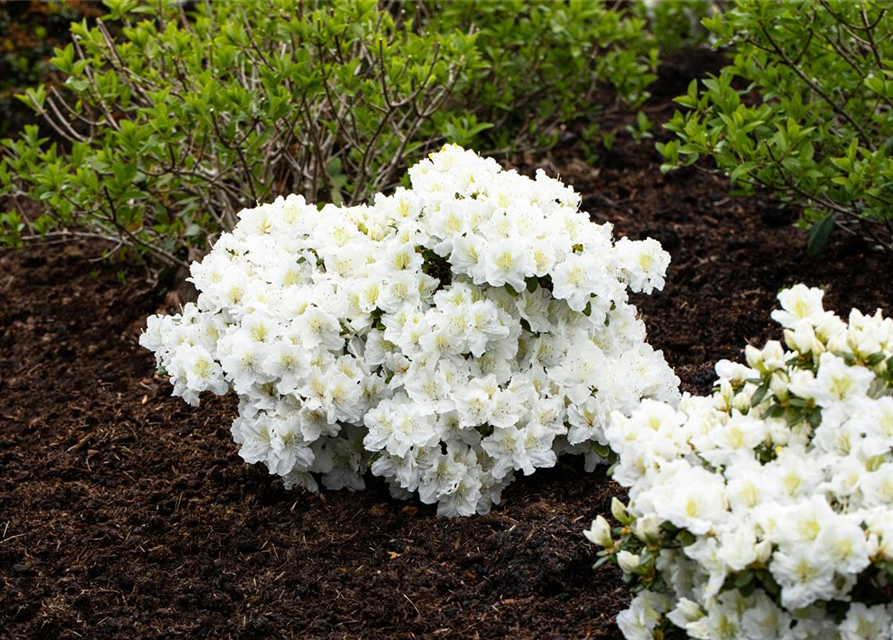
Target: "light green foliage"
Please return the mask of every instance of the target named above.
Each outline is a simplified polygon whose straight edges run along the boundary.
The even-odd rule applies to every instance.
[[[734,61],[716,77],[691,84],[686,95],[676,99],[684,108],[666,126],[680,138],[657,147],[666,159],[664,171],[696,162],[701,156],[709,156],[742,193],[759,186],[767,187],[782,199],[803,206],[802,224],[810,228],[810,251],[820,251],[834,225],[863,236],[878,245],[893,249],[893,161],[890,157],[893,124],[893,15],[887,2],[834,0],[810,3],[738,0],[729,11],[703,20],[721,45],[735,45]]]
[[[448,141],[492,152],[555,143],[561,123],[596,115],[594,92],[603,87],[615,92],[619,103],[636,106],[646,99],[657,60],[652,38],[643,31],[643,21],[623,9],[611,10],[596,2],[380,3],[370,0],[299,3],[289,0],[197,3],[188,15],[177,3],[108,0],[109,14],[97,22],[72,24],[73,43],[57,51],[52,63],[68,79],[62,91],[40,85],[22,98],[42,116],[48,128],[29,127],[15,139],[4,141],[0,188],[17,206],[0,219],[0,242],[10,244],[47,237],[99,236],[116,242],[115,248],[153,258],[156,263],[181,266],[203,253],[220,232],[232,227],[236,211],[287,193],[303,194],[308,201],[356,204],[395,186],[404,167]],[[34,210],[25,200],[39,204],[37,215],[16,213]]]
[[[606,8],[605,3],[586,0],[555,2],[548,0],[476,0],[461,2],[444,2],[431,20],[441,30],[476,31],[482,63],[463,76],[457,86],[463,102],[479,118],[491,122],[495,127],[488,135],[494,148],[502,149],[529,142],[541,146],[555,142],[560,125],[575,119],[596,117],[602,107],[596,100],[596,92],[611,87],[618,103],[628,108],[636,108],[650,96],[646,88],[656,79],[657,51],[653,37],[645,27],[645,20],[631,12]]]
[[[705,46],[708,42],[709,31],[702,25],[702,20],[723,7],[727,3],[722,0],[655,0],[645,1],[639,0],[636,12],[647,17],[656,42],[662,51],[693,47]]]
[[[0,175],[8,191],[15,189],[42,204],[44,214],[29,224],[31,234],[63,233],[74,227],[122,241],[168,263],[185,263],[184,247],[205,247],[218,231],[232,227],[236,210],[285,192],[303,193],[311,200],[354,201],[392,185],[407,154],[423,151],[420,131],[448,97],[462,69],[477,60],[473,37],[458,33],[419,35],[370,2],[321,3],[318,7],[284,1],[199,4],[197,14],[187,19],[176,5],[117,0],[109,3],[109,19],[122,21],[122,38],[113,40],[104,22],[72,24],[74,43],[58,51],[52,63],[68,77],[66,96],[38,87],[25,98],[69,145],[46,144],[33,126],[7,145],[9,153]]]
[[[14,98],[17,94],[40,82],[53,79],[50,75],[51,66],[49,62],[55,47],[67,42],[67,28],[71,21],[101,14],[101,5],[92,3],[57,0],[20,0],[16,2],[0,2],[0,79],[0,138],[20,129],[24,123],[33,121],[33,113]]]

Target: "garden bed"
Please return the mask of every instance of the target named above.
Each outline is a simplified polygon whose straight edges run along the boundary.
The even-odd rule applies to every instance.
[[[493,638],[619,638],[613,619],[628,599],[615,567],[590,570],[597,549],[582,538],[581,531],[623,491],[600,473],[586,474],[574,460],[517,481],[504,493],[504,503],[487,516],[451,520],[435,518],[434,507],[391,500],[384,484],[372,479],[366,493],[324,492],[321,497],[286,491],[260,468],[246,465],[238,456],[227,427],[236,413],[234,400],[210,398],[196,411],[170,395],[169,383],[153,375],[153,356],[135,344],[146,315],[169,308],[171,300],[143,283],[140,270],[89,261],[101,248],[87,244],[42,246],[0,254],[0,614],[0,623],[10,637],[90,638],[234,637]],[[528,172],[540,166],[578,188],[597,221],[613,221],[617,235],[658,238],[673,256],[664,293],[641,299],[651,345],[662,349],[688,391],[710,391],[715,359],[740,357],[740,345],[777,336],[769,316],[779,287],[797,282],[827,287],[826,304],[835,311],[893,309],[893,263],[839,234],[818,258],[806,254],[805,233],[788,226],[795,215],[765,197],[728,198],[728,181],[691,169],[661,177],[659,155],[648,141],[639,147],[624,137],[594,168],[586,165],[573,132],[546,160],[519,159],[519,168]],[[670,97],[684,91],[689,79],[717,66],[717,58],[693,56],[666,64],[646,112],[659,123],[673,114]]]

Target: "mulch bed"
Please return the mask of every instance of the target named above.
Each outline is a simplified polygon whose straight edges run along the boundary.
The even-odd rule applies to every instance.
[[[4,638],[162,638],[185,637],[418,638],[619,638],[613,619],[628,601],[618,572],[609,566],[592,572],[596,549],[582,538],[580,531],[622,491],[600,472],[587,475],[575,459],[516,481],[504,494],[504,503],[487,516],[452,520],[435,518],[433,507],[391,500],[383,484],[372,478],[365,493],[327,492],[320,496],[286,491],[261,468],[243,464],[227,429],[236,412],[233,398],[209,398],[196,410],[169,396],[170,384],[154,376],[154,359],[135,343],[144,318],[165,305],[164,294],[143,283],[141,271],[116,265],[89,261],[100,251],[96,245],[48,245],[0,254],[0,629]],[[780,336],[769,317],[778,288],[797,282],[827,287],[827,304],[835,310],[893,308],[893,261],[839,235],[820,257],[806,255],[804,232],[789,226],[795,215],[767,197],[729,198],[727,181],[691,169],[662,177],[653,145],[622,141],[593,168],[586,165],[571,131],[562,146],[540,163],[521,162],[526,171],[541,165],[573,184],[586,197],[584,205],[600,221],[613,221],[616,235],[657,237],[674,256],[665,292],[639,300],[653,346],[661,348],[689,391],[708,392],[713,380],[712,363],[719,358],[739,358],[743,344]],[[647,110],[660,123],[672,113],[671,98],[705,67],[716,68],[717,58],[700,55],[667,66]]]

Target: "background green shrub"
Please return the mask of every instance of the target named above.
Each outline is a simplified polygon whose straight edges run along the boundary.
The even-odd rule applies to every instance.
[[[663,51],[708,46],[710,33],[703,24],[703,19],[726,7],[728,0],[643,0],[637,4],[636,13],[648,19],[649,31],[653,34],[656,45]]]
[[[93,2],[84,2],[77,0],[0,0],[0,95],[0,138],[20,128],[25,124],[33,122],[33,112],[14,97],[30,87],[41,82],[52,81],[50,60],[55,47],[61,46],[70,41],[69,26],[72,21],[101,14],[103,5]]]
[[[24,237],[57,234],[96,234],[153,256],[163,263],[184,265],[190,257],[183,249],[204,247],[217,233],[232,226],[237,210],[284,192],[304,193],[310,200],[354,201],[392,184],[407,153],[421,152],[437,142],[420,135],[420,129],[448,97],[463,67],[477,64],[473,37],[459,33],[420,35],[402,25],[373,2],[297,3],[224,2],[198,5],[196,14],[187,18],[179,5],[118,0],[108,3],[110,21],[120,21],[122,37],[113,39],[103,20],[71,24],[74,42],[58,52],[52,63],[66,76],[67,95],[45,85],[28,92],[27,100],[66,144],[48,144],[35,127],[28,127],[19,139],[6,142],[8,154],[0,170],[0,178],[9,192],[41,203],[41,215],[29,220],[7,213],[7,227],[24,225]]]
[[[580,0],[565,2],[513,0],[472,0],[461,2],[444,2],[430,20],[431,26],[442,33],[452,30],[474,31],[483,64],[469,70],[461,79],[457,89],[458,101],[477,119],[488,122],[494,129],[486,134],[488,146],[493,149],[509,149],[519,146],[549,146],[558,139],[561,124],[583,118],[594,118],[606,106],[597,97],[599,92],[611,91],[616,105],[629,109],[637,107],[650,96],[646,89],[656,78],[658,48],[643,19],[634,11],[619,11],[607,8],[603,3]]]
[[[889,156],[893,138],[893,19],[888,2],[827,0],[813,3],[777,2],[773,0],[738,0],[728,11],[703,20],[720,45],[735,45],[734,61],[716,77],[692,83],[687,94],[676,100],[685,108],[666,125],[679,139],[657,147],[666,159],[665,170],[694,163],[702,156],[711,157],[739,191],[748,192],[759,186],[768,188],[783,200],[803,207],[802,224],[810,228],[809,247],[814,253],[822,248],[835,225],[888,249],[893,247],[893,159]]]
[[[615,92],[618,100],[635,107],[647,97],[646,87],[653,79],[657,53],[640,17],[593,2],[384,3],[360,0],[300,3],[288,0],[198,3],[188,16],[179,3],[109,0],[108,15],[93,23],[72,24],[73,43],[57,51],[52,63],[67,79],[62,90],[41,85],[23,97],[45,120],[45,128],[31,127],[7,142],[0,170],[0,188],[15,204],[0,220],[0,240],[9,244],[49,237],[99,236],[114,241],[113,250],[150,257],[161,264],[182,266],[202,253],[241,208],[293,191],[314,202],[359,203],[374,193],[394,187],[403,167],[450,140],[482,151],[510,151],[518,145],[551,145],[561,123],[594,113],[592,96],[599,87]],[[36,211],[22,216],[29,202],[38,204]]]

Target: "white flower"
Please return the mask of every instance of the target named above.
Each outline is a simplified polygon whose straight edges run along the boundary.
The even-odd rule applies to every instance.
[[[326,409],[327,418],[330,423],[338,422],[357,423],[361,420],[364,407],[362,400],[363,389],[359,382],[342,373],[329,373],[327,377],[322,406]]]
[[[757,560],[757,538],[753,529],[743,526],[739,527],[727,532],[722,536],[719,551],[719,558],[733,571],[741,571]]]
[[[869,607],[861,603],[857,602],[850,605],[845,620],[839,625],[839,630],[842,640],[889,640],[891,636],[891,625],[893,621],[889,605],[885,606],[881,604]]]
[[[263,371],[263,366],[268,350],[267,345],[251,340],[243,331],[237,331],[222,340],[219,346],[219,352],[225,355],[221,358],[221,363],[228,377],[232,380],[235,390],[239,393],[246,393],[256,381],[264,382],[269,381]]]
[[[270,443],[270,448],[267,458],[267,464],[271,473],[282,476],[289,475],[296,467],[303,471],[308,470],[314,461],[314,453],[301,436],[299,420],[295,417],[290,419],[282,419],[273,421]]]
[[[697,602],[687,599],[689,598],[681,597],[676,605],[676,608],[667,615],[667,619],[680,628],[687,628],[688,625],[699,620],[704,617],[705,613]]]
[[[589,541],[602,547],[609,547],[613,545],[610,525],[603,517],[599,515],[592,522],[590,529],[584,531],[584,535]]]
[[[747,637],[756,640],[775,640],[791,637],[791,629],[792,617],[782,610],[767,596],[760,591],[756,591],[750,599],[745,610],[742,615],[742,628]]]
[[[419,494],[421,501],[428,504],[435,503],[442,497],[454,493],[458,488],[461,481],[467,470],[465,466],[460,464],[449,454],[439,453],[434,462],[423,475],[419,487]]]
[[[785,343],[789,348],[802,354],[821,353],[824,351],[824,345],[818,337],[816,333],[815,325],[808,319],[803,319],[795,322],[792,328],[786,329],[784,332]]]
[[[864,503],[866,507],[886,506],[893,504],[893,462],[888,462],[880,465],[876,470],[869,472],[862,471],[859,487],[864,498]],[[889,456],[884,456],[884,458],[889,458]]]
[[[482,441],[482,448],[493,460],[494,465],[491,473],[497,478],[501,478],[515,468],[520,468],[522,464],[532,471],[532,467],[526,458],[523,445],[524,437],[524,432],[513,426],[506,428],[496,428],[493,433]]]
[[[477,477],[466,475],[461,478],[455,490],[442,498],[438,503],[438,515],[450,517],[458,515],[463,516],[473,515],[477,511],[482,509],[481,501],[482,495],[481,491],[482,483]]]
[[[602,350],[591,342],[578,345],[577,349],[568,349],[568,354],[562,364],[552,369],[551,373],[554,380],[566,388],[566,394],[571,401],[577,404],[583,404],[590,395],[595,387],[595,378],[597,371],[601,368],[606,359]]]
[[[635,573],[639,567],[641,560],[639,556],[623,550],[617,554],[617,560],[619,565],[622,570],[628,573]]]
[[[252,419],[238,418],[233,425],[234,434],[236,441],[242,444],[239,454],[246,462],[253,463],[265,461],[272,447],[272,437],[269,419],[261,414]]]
[[[364,440],[365,446],[374,452],[385,448],[390,454],[399,457],[405,456],[411,447],[421,447],[431,444],[437,436],[434,426],[429,417],[421,415],[413,403],[407,401],[406,396],[395,396],[394,398],[380,403],[376,409],[366,414],[364,422],[369,431]]]
[[[736,608],[728,606],[721,601],[708,608],[707,615],[687,623],[685,629],[688,635],[699,640],[707,640],[715,638],[741,638],[740,617]]]
[[[337,351],[343,347],[344,341],[340,334],[342,330],[337,319],[319,307],[310,307],[293,321],[293,326],[297,333],[302,345],[307,349],[312,350],[319,346],[332,351]]]
[[[190,404],[196,406],[199,402],[199,394],[204,391],[209,390],[216,394],[220,395],[228,392],[229,386],[224,377],[224,369],[216,362],[207,349],[199,345],[184,344],[176,349],[172,355],[169,363],[171,376],[175,386],[174,395],[180,395]]]
[[[454,396],[460,420],[460,424],[464,427],[477,427],[487,423],[495,407],[495,396],[499,387],[493,375],[473,380],[466,387],[455,390]]]
[[[231,388],[239,397],[239,417],[231,430],[245,460],[264,464],[289,487],[361,489],[366,469],[385,478],[395,496],[406,498],[416,491],[425,502],[436,502],[441,515],[487,513],[516,474],[554,465],[560,453],[583,453],[587,470],[600,460],[589,442],[607,443],[603,424],[612,412],[630,414],[643,397],[676,403],[679,383],[661,355],[645,344],[645,326],[628,300],[629,290],[648,290],[661,284],[667,257],[654,241],[613,243],[611,225],[597,225],[579,210],[580,196],[540,171],[534,181],[451,144],[408,170],[412,185],[358,206],[314,205],[295,195],[240,212],[236,229],[221,236],[209,254],[190,269],[200,297],[176,316],[150,318],[140,343],[155,353],[157,366],[169,374],[175,394],[194,404],[203,390],[223,394]]]
[[[277,341],[271,345],[262,364],[262,371],[267,375],[277,380],[276,385],[280,395],[294,394],[301,385],[303,378],[309,371],[309,364],[306,349],[299,345],[286,341]]]
[[[743,365],[726,360],[719,360],[715,366],[715,371],[718,378],[728,381],[735,386],[739,386],[743,384],[751,374],[750,369]]]
[[[813,396],[817,404],[823,407],[829,406],[833,403],[846,403],[851,400],[865,396],[874,378],[874,373],[860,366],[848,366],[842,358],[829,353],[825,353],[821,355],[819,371],[816,377],[816,392]]]
[[[668,464],[665,468],[671,471],[666,474],[664,482],[660,490],[661,504],[657,506],[659,515],[676,526],[698,534],[704,534],[725,521],[728,515],[724,481],[719,477],[699,467],[692,467],[680,461]]]
[[[837,516],[829,519],[828,523],[823,526],[821,532],[817,538],[816,543],[823,555],[827,555],[834,564],[837,572],[844,574],[858,574],[870,564],[870,549],[865,534],[860,525],[859,521],[845,516]]]
[[[552,271],[553,293],[554,298],[566,300],[568,305],[573,311],[582,312],[591,301],[593,295],[604,290],[602,283],[605,279],[606,269],[604,264],[594,255],[570,254]]]
[[[629,609],[622,611],[617,618],[617,623],[626,640],[653,640],[652,630],[661,622],[662,614],[666,612],[669,607],[668,599],[660,594],[649,591],[643,591],[634,598]]]
[[[810,288],[800,283],[780,292],[778,298],[782,308],[772,312],[771,318],[786,328],[792,327],[800,320],[806,319],[815,322],[821,320],[824,310],[822,304],[824,293],[821,289]]]
[[[516,291],[524,290],[525,285],[525,278],[529,275],[533,275],[533,267],[530,256],[523,245],[513,238],[508,238],[496,242],[487,248],[485,256],[485,270],[486,282],[492,286],[499,287],[508,284]]]
[[[629,415],[615,414],[604,434],[619,457],[612,477],[630,488],[630,504],[623,521],[635,537],[612,541],[610,550],[629,574],[638,571],[627,553],[638,553],[644,544],[656,558],[656,581],[668,587],[667,598],[676,607],[664,618],[691,638],[847,638],[891,638],[892,607],[876,602],[890,585],[877,568],[879,561],[893,557],[893,392],[886,364],[893,355],[893,323],[879,313],[869,317],[853,310],[848,324],[821,308],[822,292],[797,286],[779,295],[783,309],[772,316],[783,325],[788,352],[777,340],[745,348],[749,368],[724,361],[717,364],[718,387],[709,398],[683,397],[677,408],[645,400]],[[618,618],[629,637],[649,637],[650,628],[639,621],[635,604]],[[772,600],[776,595],[772,581],[780,588],[780,606]]]
[[[638,242],[634,242],[624,237],[619,240],[616,246],[618,262],[624,273],[632,291],[637,292],[652,293],[653,289],[661,290],[665,283],[665,273],[670,261],[670,255],[663,250],[658,242],[652,239],[648,239]]]
[[[785,552],[779,551],[773,555],[770,570],[774,578],[782,588],[781,596],[783,605],[790,610],[801,609],[818,600],[830,598],[834,592],[834,566],[828,557],[821,554],[811,545],[794,545]]]
[[[424,415],[435,415],[449,412],[456,407],[452,398],[450,381],[447,373],[448,367],[441,366],[437,368],[430,365],[423,367],[411,367],[410,372],[404,385],[406,392],[416,405],[420,413]]]
[[[590,396],[581,405],[573,404],[568,408],[568,420],[571,426],[568,435],[568,442],[572,445],[590,440],[594,440],[602,444],[607,444],[603,430],[607,420],[604,408],[597,398]]]

